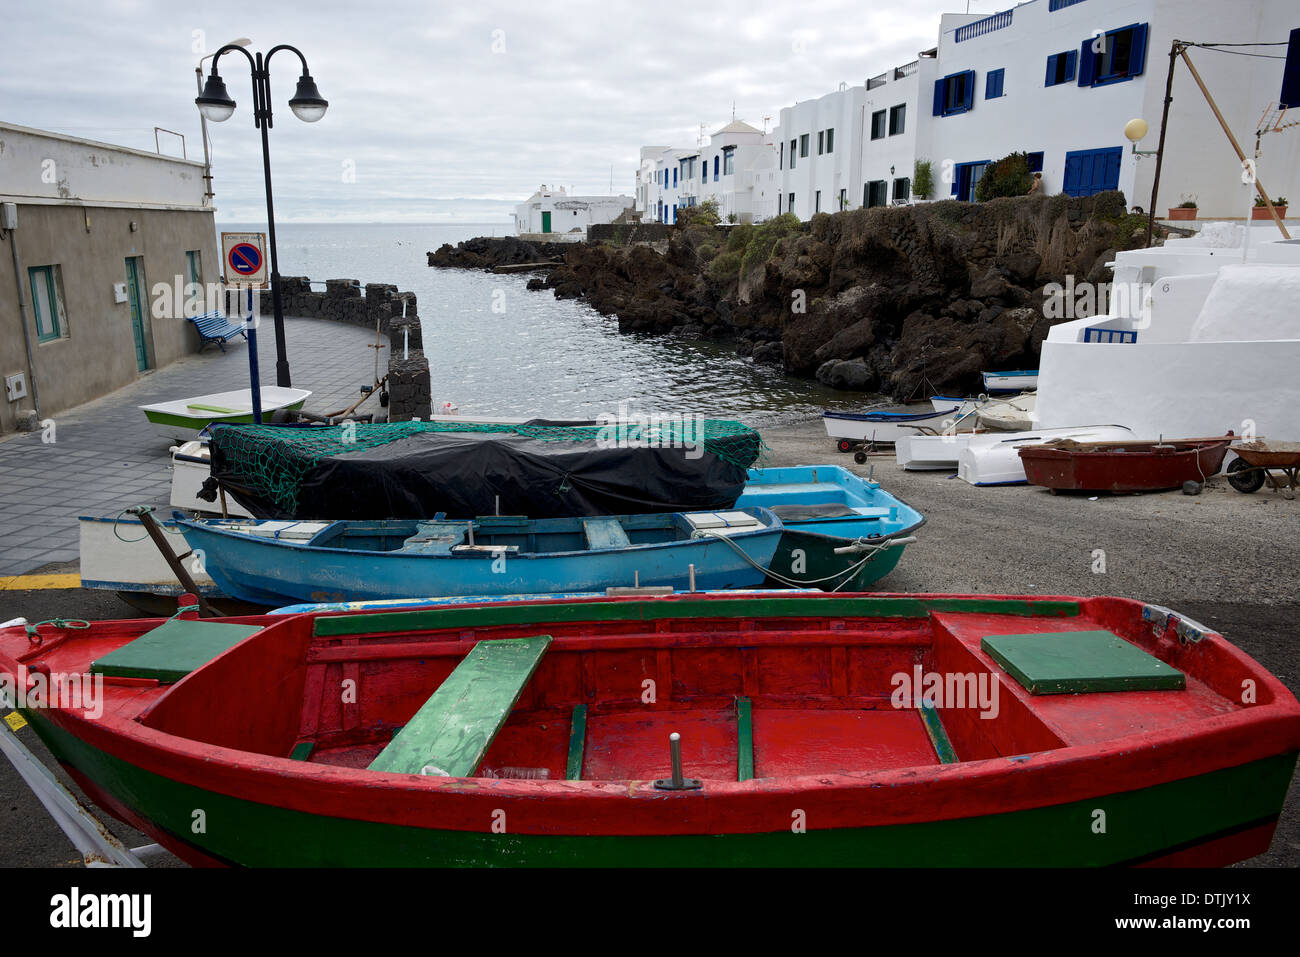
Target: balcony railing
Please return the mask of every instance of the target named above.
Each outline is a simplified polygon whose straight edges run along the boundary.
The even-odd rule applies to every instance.
[[[875,77],[869,78],[866,82],[866,89],[869,90],[875,89],[886,84],[888,73],[883,73]]]
[[[919,61],[912,61],[912,62],[899,67],[894,70],[894,79],[899,80],[915,74],[919,66]]]
[[[1049,0],[1049,12],[1054,12],[1084,1],[1082,0]]]
[[[1006,10],[958,28],[955,32],[955,42],[961,42],[987,34],[1011,25],[1012,21],[1013,10]]]

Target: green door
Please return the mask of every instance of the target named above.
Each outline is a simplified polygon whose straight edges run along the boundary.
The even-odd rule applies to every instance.
[[[148,353],[146,338],[144,306],[144,281],[141,257],[128,257],[125,261],[129,302],[138,370],[143,372],[149,368]]]
[[[551,211],[542,211],[542,233],[551,233]]]

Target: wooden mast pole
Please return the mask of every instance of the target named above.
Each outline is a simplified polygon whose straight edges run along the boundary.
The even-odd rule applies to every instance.
[[[1156,155],[1156,165],[1149,207],[1145,246],[1149,248],[1151,246],[1163,157],[1170,106],[1172,102],[1172,87],[1177,56],[1183,50],[1180,41],[1174,39],[1169,56],[1170,60],[1168,68],[1159,139]]]
[[[1247,159],[1237,140],[1224,119],[1213,97],[1183,48],[1179,52],[1198,86],[1205,97],[1219,123],[1237,154],[1245,169],[1247,163]],[[1276,223],[1284,238],[1291,239],[1290,235],[1262,185],[1256,171],[1252,169],[1255,187],[1270,213],[1272,220]],[[1246,228],[1250,229],[1250,220],[1246,221]]]

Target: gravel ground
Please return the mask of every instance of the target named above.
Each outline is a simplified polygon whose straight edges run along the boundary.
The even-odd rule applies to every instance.
[[[896,570],[880,583],[881,590],[908,592],[966,592],[1129,596],[1171,607],[1213,628],[1253,656],[1295,692],[1300,694],[1300,659],[1295,626],[1300,610],[1297,580],[1300,561],[1300,503],[1266,490],[1247,496],[1234,491],[1221,479],[1213,480],[1202,495],[1191,497],[1177,492],[1135,496],[1052,495],[1031,487],[975,488],[942,472],[907,473],[887,454],[861,466],[835,452],[819,421],[763,428],[771,465],[840,464],[863,475],[871,471],[886,489],[920,510],[928,520]],[[6,760],[0,762],[0,866],[79,866],[80,859]],[[137,617],[131,609],[108,592],[68,591],[0,591],[0,621],[22,614],[33,621],[58,615],[95,619]],[[1300,867],[1300,787],[1294,782],[1271,850],[1242,866]],[[54,763],[28,727],[19,734],[50,767]],[[131,847],[148,842],[111,819],[114,830]],[[1105,573],[1093,573],[1097,549],[1104,551]],[[76,571],[75,563],[42,571]],[[170,856],[152,863],[178,865]]]

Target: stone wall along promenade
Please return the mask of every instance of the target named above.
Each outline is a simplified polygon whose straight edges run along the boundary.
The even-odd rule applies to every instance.
[[[378,327],[380,335],[388,338],[388,363],[389,421],[428,419],[432,413],[429,365],[423,350],[421,327],[415,293],[399,291],[393,284],[371,283],[363,285],[355,279],[326,279],[324,292],[313,291],[308,277],[281,277],[281,302],[283,315],[331,320],[372,329]],[[259,306],[263,317],[273,316],[272,292],[262,289]]]

